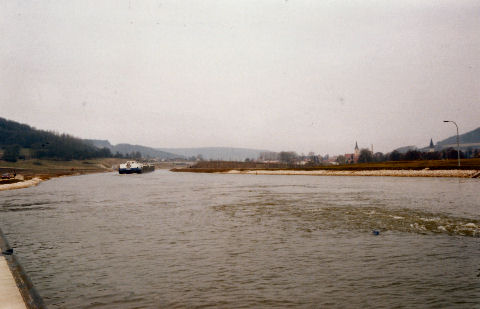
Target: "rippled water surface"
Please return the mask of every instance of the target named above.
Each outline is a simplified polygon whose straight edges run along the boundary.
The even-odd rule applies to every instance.
[[[332,308],[480,308],[480,181],[476,179],[366,177],[339,177],[193,174],[157,171],[142,175],[101,174],[53,179],[33,188],[0,192],[0,224],[10,243],[49,308],[183,308],[208,307],[241,308],[317,307]],[[376,237],[371,230],[381,232]]]

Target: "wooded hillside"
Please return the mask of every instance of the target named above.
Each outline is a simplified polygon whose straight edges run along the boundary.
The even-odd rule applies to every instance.
[[[8,161],[16,161],[17,159],[34,158],[47,158],[63,160],[84,159],[103,157],[111,157],[111,152],[108,148],[99,149],[87,143],[80,139],[67,134],[61,134],[49,131],[39,130],[24,124],[2,118],[0,118],[0,146],[2,149],[2,159]]]

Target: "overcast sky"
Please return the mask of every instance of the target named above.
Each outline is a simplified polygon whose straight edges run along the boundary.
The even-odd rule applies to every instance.
[[[156,147],[185,147],[222,146],[337,154],[351,151],[356,140],[361,148],[374,146],[375,151],[388,152],[399,146],[412,145],[423,146],[455,134],[455,126],[441,122],[446,119],[456,120],[462,133],[480,127],[480,1],[417,1],[304,1],[296,0],[212,1],[208,0],[188,1],[51,1],[0,1],[0,116],[36,127],[85,138],[109,139],[114,144],[123,142]]]

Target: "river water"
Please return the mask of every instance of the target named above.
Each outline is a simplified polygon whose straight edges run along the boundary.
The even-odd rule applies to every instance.
[[[162,170],[140,175],[97,174],[53,179],[31,188],[0,192],[0,225],[48,308],[287,308],[480,308],[480,181],[476,179],[425,178],[239,175],[174,173]]]

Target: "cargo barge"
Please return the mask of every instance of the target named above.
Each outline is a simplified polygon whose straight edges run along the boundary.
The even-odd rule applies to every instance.
[[[119,174],[131,174],[135,173],[138,174],[150,172],[154,171],[155,169],[154,165],[147,163],[142,163],[135,161],[127,161],[126,163],[122,164],[120,164],[119,169]]]

